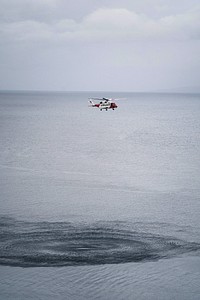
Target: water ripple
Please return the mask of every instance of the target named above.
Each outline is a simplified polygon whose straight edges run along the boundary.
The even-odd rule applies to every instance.
[[[186,253],[194,252],[199,255],[200,249],[200,243],[190,242],[173,237],[144,231],[144,224],[141,224],[121,222],[99,222],[91,224],[80,223],[76,224],[67,222],[36,222],[18,221],[14,219],[5,217],[0,217],[0,264],[5,265],[27,267],[64,266],[87,265],[110,264],[151,261],[164,258],[168,258]]]

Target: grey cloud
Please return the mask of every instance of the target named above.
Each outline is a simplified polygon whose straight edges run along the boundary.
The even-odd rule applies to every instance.
[[[1,6],[0,15],[0,19],[5,22],[18,22],[26,20],[49,20],[53,17],[54,13],[57,8],[58,1],[56,0],[10,0],[8,1],[4,0],[0,0],[0,8]]]
[[[152,1],[146,0],[108,0],[76,0],[74,3],[74,0],[8,0],[0,0],[0,20],[7,22],[12,22],[28,20],[43,21],[51,23],[63,19],[72,19],[79,21],[84,18],[84,16],[88,15],[100,8],[115,9],[120,9],[125,8],[130,11],[134,11],[138,14],[144,14],[148,17],[158,19],[170,15],[182,14],[187,11],[189,11],[193,6],[196,9],[199,5],[199,0],[176,0],[172,2],[171,0],[150,0]]]
[[[148,0],[83,0],[53,0],[0,0],[0,64],[1,68],[0,75],[0,89],[37,89],[72,90],[146,90],[165,89],[193,85],[199,85],[200,67],[199,53],[200,19],[198,0],[175,0],[172,5],[170,0],[152,0],[150,5]]]
[[[200,13],[198,10],[189,12],[183,14],[168,16],[155,20],[143,14],[138,14],[133,11],[125,9],[99,9],[86,16],[79,22],[72,19],[63,19],[53,23],[53,24],[31,20],[27,20],[15,22],[5,22],[1,23],[1,37],[7,38],[10,40],[15,40],[20,41],[36,39],[40,40],[57,41],[83,41],[87,40],[87,42],[107,40],[116,41],[126,41],[148,39],[170,39],[175,40],[188,39],[199,39],[200,35]]]

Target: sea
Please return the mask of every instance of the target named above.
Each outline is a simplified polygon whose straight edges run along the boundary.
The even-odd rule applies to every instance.
[[[146,300],[164,299],[200,300],[200,98],[200,94],[162,93],[94,92],[60,92],[0,91],[0,299],[20,300],[35,299],[58,299],[81,300],[85,299]],[[117,98],[118,109],[105,111],[88,106],[89,97],[100,97]]]

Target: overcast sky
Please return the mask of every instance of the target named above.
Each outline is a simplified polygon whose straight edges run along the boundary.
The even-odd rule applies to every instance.
[[[0,90],[52,90],[75,91],[144,91],[176,89],[200,90],[200,0],[194,0],[46,0],[0,0]]]

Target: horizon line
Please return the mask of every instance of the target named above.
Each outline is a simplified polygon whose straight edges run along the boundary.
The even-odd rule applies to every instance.
[[[48,92],[53,93],[137,93],[145,93],[164,94],[200,94],[200,90],[198,91],[183,91],[174,89],[172,90],[168,89],[158,90],[140,91],[119,91],[95,90],[49,90],[43,89],[45,90],[37,89],[0,89],[0,93],[7,92],[11,92],[9,93],[15,92],[19,92],[23,93],[28,92],[33,92],[40,93],[38,92],[44,93]]]

